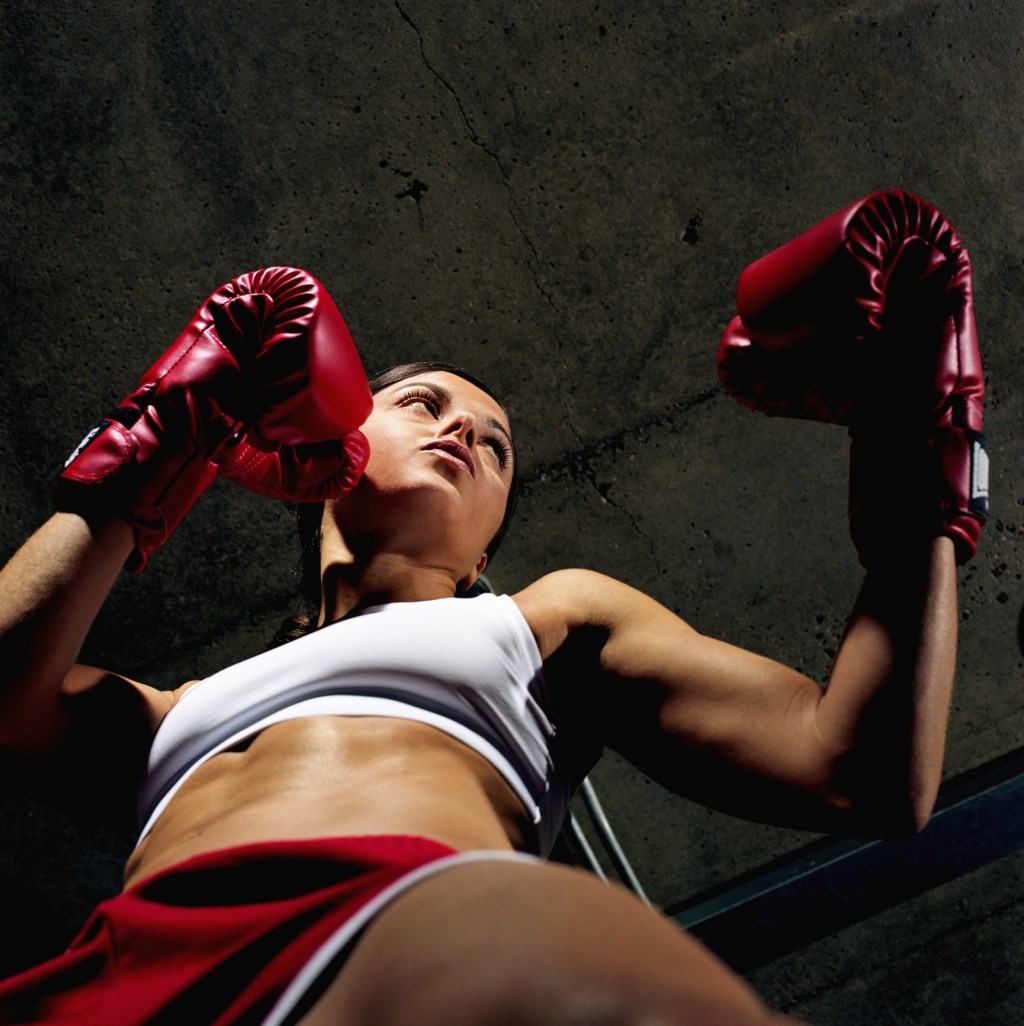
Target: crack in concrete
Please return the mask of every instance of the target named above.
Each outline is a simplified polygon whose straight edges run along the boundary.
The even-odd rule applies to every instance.
[[[630,509],[609,497],[607,488],[603,488],[598,481],[594,463],[601,456],[611,451],[622,451],[630,443],[642,443],[645,435],[651,428],[661,428],[671,424],[674,417],[684,414],[705,403],[712,401],[722,394],[717,386],[679,400],[672,405],[628,426],[613,434],[605,436],[575,452],[545,465],[522,477],[521,488],[523,495],[539,483],[561,479],[584,481],[596,491],[601,499],[627,518],[636,534],[645,542],[651,554],[654,567],[663,577],[666,572],[660,562],[654,538],[641,528],[639,520]]]
[[[589,461],[584,461],[581,468],[586,478],[602,500],[627,518],[631,525],[635,534],[645,542],[650,552],[654,566],[662,577],[665,573],[664,568],[661,566],[653,537],[642,529],[636,516],[627,508],[609,497],[607,488],[602,488],[598,482],[596,472]]]
[[[556,323],[561,322],[562,316],[551,294],[545,289],[539,274],[540,259],[536,246],[520,222],[515,210],[515,200],[508,174],[498,154],[490,148],[476,130],[456,90],[431,62],[426,52],[423,36],[417,25],[403,8],[399,0],[394,0],[395,7],[402,19],[416,34],[420,57],[424,66],[455,102],[472,144],[482,150],[497,168],[508,199],[506,211],[517,233],[528,248],[532,256],[526,263],[535,288],[547,303],[556,317]],[[574,421],[568,402],[563,398],[562,406],[565,417],[571,431],[578,443],[582,444],[582,436]],[[556,332],[554,343],[558,351],[562,349],[561,339]],[[559,388],[559,393],[563,395],[563,390]]]
[[[456,90],[431,62],[426,53],[423,37],[417,25],[403,8],[398,0],[394,0],[396,8],[402,18],[416,34],[420,56],[424,66],[449,94],[455,102],[472,144],[481,149],[497,167],[509,199],[508,214],[519,235],[529,248],[534,262],[530,268],[537,289],[549,304],[556,310],[552,296],[544,288],[540,280],[536,265],[539,261],[539,254],[532,240],[519,221],[514,209],[514,197],[507,172],[498,154],[490,148],[476,130]]]
[[[716,386],[683,398],[671,405],[629,425],[614,433],[602,437],[575,451],[539,467],[530,473],[522,475],[521,484],[524,489],[540,482],[562,479],[580,479],[581,474],[586,475],[586,468],[595,459],[609,450],[622,450],[629,441],[639,441],[647,429],[663,427],[670,424],[674,417],[688,413],[696,407],[720,397],[724,393]]]

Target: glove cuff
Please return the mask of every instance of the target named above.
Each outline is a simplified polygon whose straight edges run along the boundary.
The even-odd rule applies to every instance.
[[[983,433],[965,428],[941,428],[927,436],[908,437],[899,433],[851,431],[849,494],[849,518],[851,535],[862,565],[868,569],[885,551],[905,543],[911,535],[948,536],[955,542],[957,563],[965,563],[975,555],[981,529],[988,516],[988,457]]]
[[[72,452],[57,480],[55,503],[59,511],[77,513],[95,528],[114,516],[122,518],[134,528],[136,546],[126,562],[126,569],[135,574],[143,569],[153,551],[162,545],[216,475],[216,468],[185,431],[167,431],[165,420],[169,410],[161,411],[147,403],[156,388],[151,383],[136,392],[121,406],[109,412]],[[226,420],[217,430],[211,417],[209,436],[223,438],[230,425]]]

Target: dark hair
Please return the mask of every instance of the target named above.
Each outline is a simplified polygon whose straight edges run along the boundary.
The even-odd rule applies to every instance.
[[[295,506],[300,552],[298,573],[304,612],[287,618],[281,625],[268,647],[274,647],[313,631],[321,601],[320,552],[320,530],[324,507],[324,503],[303,503]],[[437,361],[423,361],[392,366],[370,379],[368,383],[371,394],[375,394],[397,383],[421,374],[443,372],[458,376],[472,384],[496,401],[503,411],[507,413],[505,406],[491,388],[481,380],[458,366]],[[488,560],[492,560],[507,532],[516,508],[519,488],[519,462],[513,438],[512,443],[512,479],[501,524],[485,550]]]

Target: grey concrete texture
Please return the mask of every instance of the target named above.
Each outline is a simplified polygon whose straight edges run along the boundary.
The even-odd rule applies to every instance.
[[[788,662],[824,681],[861,576],[846,528],[846,435],[840,428],[756,416],[723,394],[714,359],[742,268],[843,205],[883,187],[905,187],[943,210],[970,250],[987,385],[986,422],[992,460],[992,515],[975,560],[961,571],[961,646],[946,765],[952,775],[1024,744],[1022,628],[1024,491],[1019,329],[1024,301],[1024,178],[1022,152],[1024,9],[1014,0],[607,3],[493,2],[124,3],[8,0],[2,21],[2,184],[0,498],[4,557],[52,510],[52,477],[69,451],[184,326],[205,294],[240,272],[276,263],[308,267],[335,295],[370,371],[418,357],[457,361],[506,396],[521,453],[525,489],[517,522],[488,575],[497,590],[514,591],[548,570],[575,565],[601,570],[647,591],[703,631]],[[757,971],[751,979],[773,1005],[820,1024],[1024,1023],[1021,860],[1006,860]],[[90,636],[83,659],[168,688],[257,651],[295,600],[292,520],[283,507],[218,481],[143,575],[120,580]],[[130,836],[41,806],[7,778],[0,783],[0,905],[4,910],[3,971],[61,949],[96,900],[114,891]],[[595,771],[597,787],[644,884],[659,904],[676,902],[801,845],[809,836],[733,819],[669,794],[611,755]]]

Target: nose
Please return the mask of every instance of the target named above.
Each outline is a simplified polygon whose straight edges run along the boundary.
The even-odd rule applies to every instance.
[[[443,432],[444,436],[453,436],[468,448],[472,449],[477,436],[476,420],[473,414],[468,411],[458,411],[452,413],[444,425]]]

